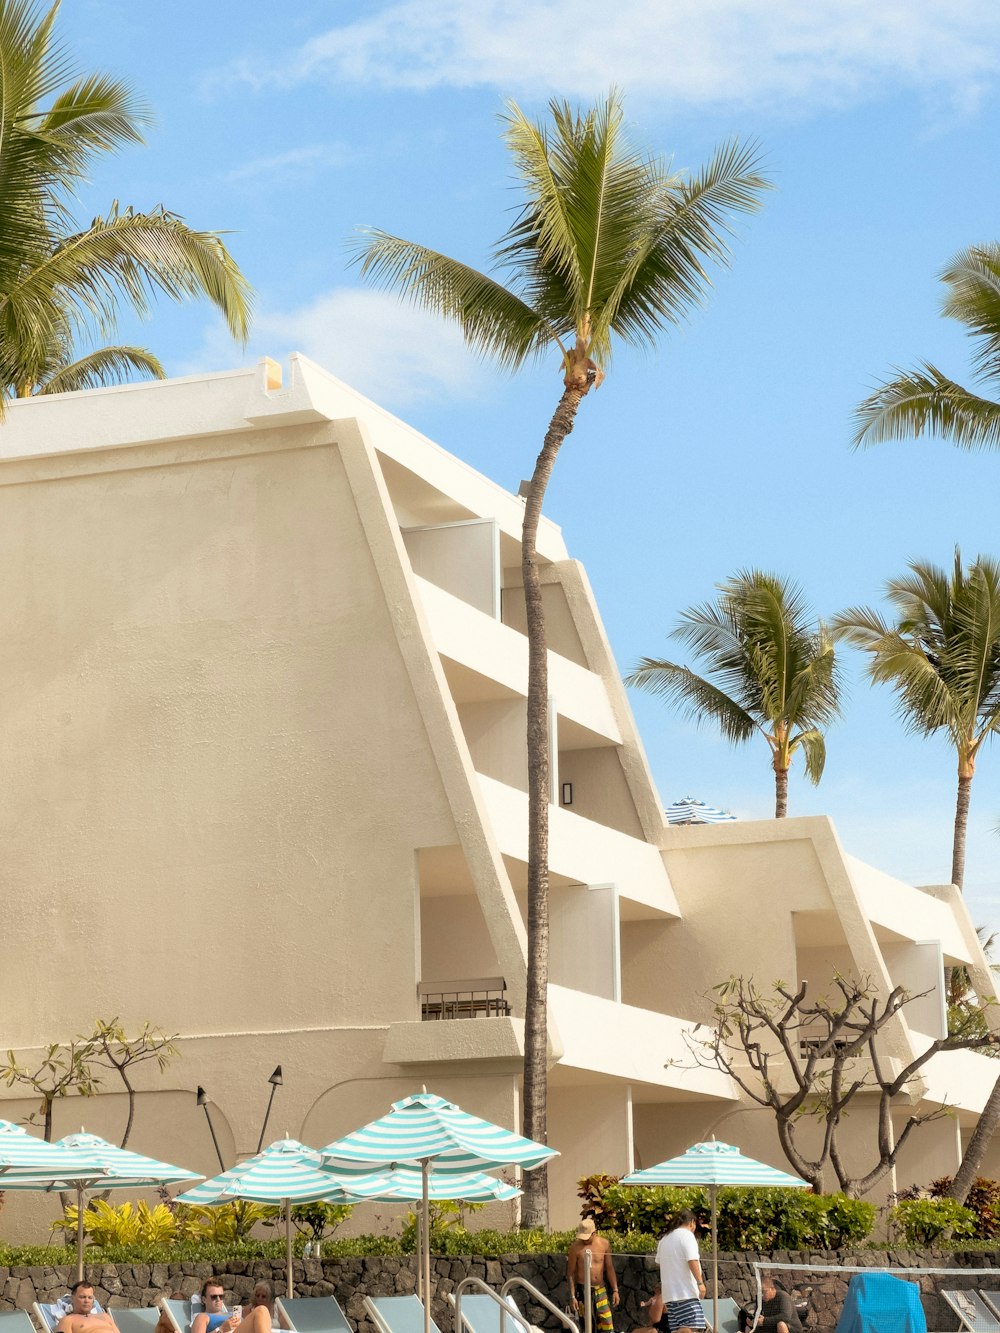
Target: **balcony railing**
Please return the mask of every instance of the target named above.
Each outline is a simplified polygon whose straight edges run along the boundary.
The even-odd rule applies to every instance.
[[[506,995],[506,984],[503,976],[449,981],[419,983],[417,989],[422,1021],[508,1017],[511,1011]]]

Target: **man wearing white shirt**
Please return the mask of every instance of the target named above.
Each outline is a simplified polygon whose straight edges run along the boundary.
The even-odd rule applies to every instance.
[[[695,1238],[696,1220],[694,1213],[686,1209],[680,1212],[672,1230],[661,1238],[655,1255],[660,1269],[662,1298],[664,1303],[664,1315],[660,1326],[668,1333],[685,1333],[706,1329],[706,1320],[700,1298],[705,1296],[706,1290],[698,1245]]]

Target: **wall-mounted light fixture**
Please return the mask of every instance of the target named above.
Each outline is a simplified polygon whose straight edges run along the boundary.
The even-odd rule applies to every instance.
[[[573,784],[570,782],[563,782],[561,785],[561,801],[562,805],[567,806],[572,805],[573,801]]]

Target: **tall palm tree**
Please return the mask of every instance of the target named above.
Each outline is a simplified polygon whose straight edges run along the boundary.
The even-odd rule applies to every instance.
[[[1000,402],[967,389],[927,362],[921,362],[916,369],[900,373],[884,383],[855,409],[855,444],[867,444],[918,437],[925,433],[938,435],[966,449],[1000,448]],[[940,276],[948,289],[942,304],[942,313],[961,322],[979,345],[972,362],[985,390],[995,396],[1000,375],[1000,245],[994,243],[970,248],[958,253]]]
[[[868,671],[874,681],[889,683],[897,693],[899,710],[909,729],[925,736],[943,730],[951,740],[957,756],[958,786],[954,823],[951,880],[961,890],[963,886],[968,813],[976,760],[984,741],[1000,728],[1000,562],[980,555],[966,573],[957,547],[952,572],[926,563],[911,563],[909,575],[888,582],[885,589],[897,620],[891,626],[876,611],[854,607],[834,619],[833,632],[871,654]],[[991,1140],[1000,1122],[1000,1077],[983,1109],[948,1194],[963,1204],[980,1169]]]
[[[811,625],[801,592],[794,584],[770,573],[747,569],[721,585],[717,600],[684,612],[672,636],[691,646],[708,670],[704,676],[666,659],[642,658],[625,682],[683,706],[691,716],[716,722],[725,738],[739,744],[760,734],[769,748],[775,783],[775,818],[787,816],[788,774],[796,751],[803,753],[807,778],[818,784],[824,770],[826,754],[823,728],[839,715],[839,675],[833,644],[822,625]]]
[[[958,785],[954,823],[951,880],[961,890],[963,886],[969,802],[977,758],[984,742],[1000,728],[1000,562],[980,554],[966,573],[957,547],[952,571],[922,562],[911,563],[909,574],[887,582],[884,589],[895,614],[895,624],[888,623],[876,610],[853,607],[833,619],[832,633],[871,654],[867,672],[873,681],[888,683],[897,694],[898,709],[908,729],[925,736],[941,731],[948,735],[956,752]]]
[[[559,102],[550,103],[550,124],[533,123],[511,102],[505,117],[505,136],[525,198],[519,212],[493,250],[494,269],[507,279],[506,283],[428,248],[377,230],[366,230],[355,249],[362,272],[372,280],[458,322],[468,344],[508,372],[551,352],[563,377],[563,390],[536,462],[525,501],[522,535],[522,565],[529,651],[527,717],[529,834],[528,841],[528,968],[525,1022],[524,1133],[537,1141],[546,1139],[549,768],[546,634],[535,540],[546,488],[560,447],[572,429],[582,399],[603,380],[615,340],[652,348],[660,330],[681,321],[703,298],[710,284],[705,264],[726,262],[732,214],[755,211],[765,184],[754,148],[734,141],[720,149],[704,169],[688,178],[629,146],[624,130],[620,97],[613,90],[607,99],[580,113]],[[543,1169],[528,1175],[522,1211],[525,1226],[547,1223],[547,1183]]]
[[[69,84],[70,64],[53,35],[59,0],[45,10],[31,0],[0,0],[0,398],[32,392],[41,382],[40,372],[51,362],[53,351],[82,328],[94,329],[103,338],[113,329],[118,308],[124,302],[143,315],[156,292],[177,299],[206,296],[221,312],[234,336],[244,341],[249,328],[250,296],[248,284],[217,233],[196,231],[162,206],[144,212],[115,203],[82,229],[74,220],[72,205],[96,156],[141,141],[146,114],[124,83],[94,73]],[[120,351],[97,372],[106,375],[116,359],[120,371],[131,358]]]

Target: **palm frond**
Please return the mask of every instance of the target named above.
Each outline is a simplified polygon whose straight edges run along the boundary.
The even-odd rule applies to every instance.
[[[1000,245],[994,243],[967,248],[955,256],[940,276],[949,289],[942,305],[942,313],[961,322],[979,343],[972,360],[977,373],[985,377],[994,378],[1000,374]]]
[[[800,732],[792,738],[791,749],[802,749],[805,760],[805,769],[807,777],[814,785],[818,785],[822,777],[826,760],[826,749],[825,738],[819,730],[813,729]]]
[[[861,649],[871,651],[892,632],[891,626],[878,612],[870,608],[860,607],[851,607],[831,618],[829,625],[830,632],[836,641],[842,641]]]
[[[359,265],[361,273],[382,288],[394,291],[413,304],[456,320],[468,344],[481,355],[493,357],[504,370],[513,370],[558,340],[554,331],[518,296],[494,280],[472,268],[427,248],[377,230],[364,230],[352,247],[352,261]]]
[[[96,350],[69,363],[52,372],[38,388],[39,395],[48,395],[124,383],[136,378],[166,379],[166,371],[157,357],[146,349],[128,345],[115,345]]]
[[[682,711],[699,723],[706,719],[714,721],[719,727],[724,738],[734,743],[741,743],[749,739],[758,728],[757,722],[733,699],[717,686],[684,667],[664,660],[643,658],[625,679],[626,683],[681,706]]]
[[[895,378],[884,383],[858,406],[854,415],[855,429],[853,445],[862,446],[888,441],[918,438],[924,434],[940,436],[965,449],[992,449],[1000,447],[1000,404],[975,394],[945,376],[930,363],[922,363],[918,369],[908,372],[900,371]]]

